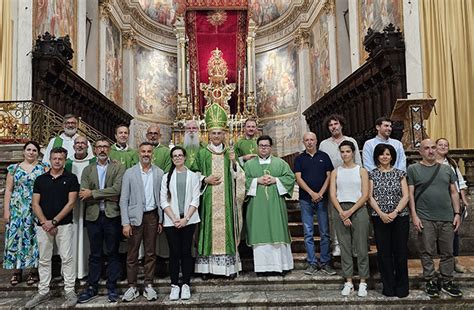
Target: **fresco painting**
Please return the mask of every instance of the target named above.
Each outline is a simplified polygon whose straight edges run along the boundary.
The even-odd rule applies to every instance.
[[[312,71],[312,101],[314,102],[330,90],[331,85],[330,72],[329,49],[329,37],[327,17],[326,13],[320,16],[315,23],[312,29],[312,35],[313,41],[310,59]]]
[[[122,106],[123,102],[123,82],[122,71],[123,73],[122,48],[121,33],[118,27],[109,19],[106,28],[106,39],[105,62],[106,60],[105,69],[106,69],[105,76],[105,94],[110,100],[114,101],[117,105]]]
[[[160,120],[164,121],[176,118],[177,94],[177,57],[161,51],[148,49],[144,47],[137,47],[135,54],[135,75],[136,79],[135,83],[136,91],[135,107],[138,116],[142,116],[156,120]]]
[[[149,17],[155,21],[163,25],[172,26],[175,21],[176,17],[176,12],[179,1],[167,0],[139,0],[140,6]]]
[[[284,0],[249,0],[249,11],[251,16],[258,25],[262,26],[266,24],[270,23],[278,18],[284,14],[288,9],[292,1]]]
[[[298,97],[297,76],[297,54],[295,46],[292,43],[271,51],[256,55],[256,99],[258,116],[263,119],[270,117],[291,113],[295,111],[299,103]]]

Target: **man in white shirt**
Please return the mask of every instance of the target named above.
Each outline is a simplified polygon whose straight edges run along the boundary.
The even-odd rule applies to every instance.
[[[363,162],[364,166],[369,172],[376,168],[373,157],[373,153],[376,145],[383,143],[392,145],[395,149],[397,154],[397,158],[394,167],[398,169],[406,172],[406,158],[404,149],[402,143],[398,140],[390,138],[392,130],[392,122],[389,118],[385,117],[381,117],[376,120],[375,126],[377,131],[377,135],[372,139],[366,141],[363,148]]]

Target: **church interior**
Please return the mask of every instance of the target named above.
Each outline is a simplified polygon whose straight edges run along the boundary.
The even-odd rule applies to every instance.
[[[443,137],[449,140],[452,153],[468,183],[470,198],[474,189],[474,140],[470,122],[474,116],[474,63],[474,1],[470,0],[190,0],[0,0],[0,196],[2,201],[7,166],[20,160],[22,143],[34,139],[43,146],[62,129],[62,116],[70,112],[80,118],[79,131],[93,141],[102,135],[114,142],[115,125],[130,124],[130,145],[135,148],[144,141],[147,128],[153,124],[161,128],[161,143],[172,146],[182,143],[185,121],[196,120],[202,140],[207,140],[207,130],[204,118],[207,107],[215,102],[228,112],[227,141],[234,141],[243,134],[245,119],[255,119],[260,133],[273,137],[273,154],[290,162],[303,150],[302,137],[309,130],[316,133],[319,141],[331,136],[323,124],[324,117],[334,113],[343,115],[347,122],[343,133],[355,138],[360,147],[375,134],[374,121],[385,115],[395,121],[392,137],[403,141],[409,163],[418,160],[418,148],[422,139]],[[338,286],[332,280],[318,279],[313,284],[294,275],[287,280],[292,291],[303,288],[305,297],[311,287]],[[474,233],[471,215],[461,229],[461,255],[473,255]],[[220,305],[245,307],[267,305],[248,293],[244,296],[236,295]],[[313,295],[307,305],[298,296],[293,306],[309,306],[319,303],[338,308],[342,305]],[[192,307],[217,306],[204,297],[213,290],[201,283],[195,287],[204,295],[202,303],[193,300]],[[278,302],[277,290],[283,289],[285,281],[276,279],[272,284],[275,295],[272,300],[274,306],[285,306],[283,298]],[[258,282],[246,275],[234,286],[258,290]],[[376,298],[368,302],[373,308],[386,307],[390,303]],[[474,273],[466,273],[465,282],[472,286]],[[474,303],[474,290],[465,296],[465,302]],[[421,301],[413,296],[407,304],[416,307]],[[410,274],[415,290],[421,280]]]

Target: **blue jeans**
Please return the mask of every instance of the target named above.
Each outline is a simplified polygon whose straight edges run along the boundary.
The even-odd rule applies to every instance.
[[[315,254],[314,239],[314,222],[313,218],[316,211],[320,235],[321,239],[320,244],[320,261],[321,267],[330,263],[330,236],[328,222],[328,212],[326,200],[321,201],[317,203],[309,202],[311,201],[300,200],[301,215],[304,231],[304,240],[307,253],[307,260],[309,265],[318,265],[318,260]]]
[[[113,218],[108,218],[101,211],[97,221],[86,221],[86,225],[88,233],[90,245],[89,265],[88,284],[89,285],[97,288],[102,270],[102,264],[104,241],[108,257],[107,272],[107,289],[115,289],[117,281],[120,277],[122,271],[122,267],[118,251],[120,242],[122,235],[122,229],[120,216]]]

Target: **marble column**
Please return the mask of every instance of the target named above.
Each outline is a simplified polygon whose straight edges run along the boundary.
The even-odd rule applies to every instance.
[[[17,100],[31,100],[32,94],[32,57],[31,52],[35,38],[33,38],[33,5],[31,0],[19,0],[17,1],[12,1],[12,19],[14,20],[13,31],[13,55],[12,78],[12,99]]]
[[[300,124],[302,134],[308,130],[308,126],[305,118],[302,112],[312,105],[312,95],[311,93],[312,87],[311,83],[312,79],[311,73],[312,74],[310,58],[310,49],[311,31],[306,28],[300,28],[297,32],[294,41],[295,44],[298,49],[298,65],[299,81],[298,85],[300,98]]]
[[[189,83],[186,78],[187,74],[186,53],[186,38],[185,25],[184,20],[178,19],[174,25],[174,29],[177,41],[177,65],[178,73],[177,71],[178,85],[178,105],[177,118],[185,118],[189,116],[186,114],[192,113],[192,111],[187,111],[189,107],[187,99],[187,83]]]
[[[359,30],[359,18],[358,14],[359,6],[359,1],[348,1],[349,17],[349,29],[350,39],[351,61],[351,66],[352,72],[356,71],[360,65],[360,53]]]
[[[250,117],[256,118],[256,96],[255,91],[256,87],[255,80],[256,69],[255,58],[255,40],[257,28],[257,24],[251,18],[249,21],[247,40],[246,39],[247,47],[247,74],[248,76],[247,81],[248,85],[247,92],[248,96],[247,101],[247,109],[250,113]]]
[[[98,81],[99,79],[99,85],[98,90],[105,95],[105,90],[106,68],[106,29],[109,22],[110,22],[109,17],[111,13],[110,10],[110,4],[107,2],[101,2],[99,9],[99,18],[100,16],[99,25],[99,76]]]
[[[406,79],[408,98],[410,99],[427,98],[429,94],[424,94],[423,79],[422,61],[421,48],[420,27],[419,5],[418,0],[403,0],[403,13],[404,29],[410,31],[404,31],[404,32],[406,67]]]
[[[323,8],[327,16],[328,38],[329,57],[330,75],[331,89],[335,87],[338,83],[338,73],[337,50],[337,46],[336,21],[335,10],[336,8],[334,0],[327,0],[324,5]]]
[[[123,74],[123,101],[122,108],[130,114],[132,115],[136,115],[135,100],[135,95],[134,56],[136,41],[135,35],[133,30],[127,30],[122,32],[123,59],[123,66],[122,70]]]

